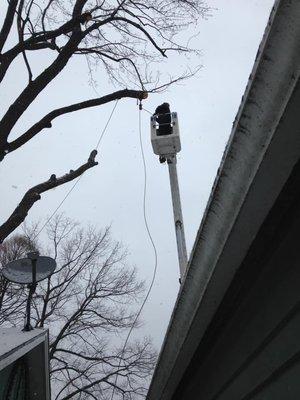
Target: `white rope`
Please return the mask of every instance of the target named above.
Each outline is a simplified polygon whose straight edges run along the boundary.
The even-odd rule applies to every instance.
[[[152,290],[156,275],[157,271],[157,266],[158,262],[157,251],[149,226],[146,213],[146,206],[147,184],[147,171],[144,152],[142,140],[141,117],[141,108],[139,111],[139,133],[140,147],[143,164],[144,176],[143,201],[143,213],[145,228],[153,249],[154,257],[155,261],[154,262],[154,267],[151,282],[144,299],[140,307],[130,328],[123,346],[119,363],[118,368],[119,369],[121,364],[121,360],[123,356],[128,342],[131,334],[138,318],[139,318]],[[111,397],[111,400],[113,400],[116,386],[117,385],[118,375],[116,374],[114,385]]]
[[[80,175],[78,178],[67,192],[60,203],[58,205],[52,213],[47,219],[46,221],[41,228],[34,237],[33,242],[41,233],[64,203],[78,184],[83,176],[84,175]],[[119,100],[116,100],[116,101],[108,119],[101,133],[96,145],[96,146],[97,151],[106,131],[113,115],[116,108]]]

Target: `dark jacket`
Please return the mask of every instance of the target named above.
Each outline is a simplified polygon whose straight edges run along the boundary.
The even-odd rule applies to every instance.
[[[163,103],[157,107],[155,111],[156,119],[159,125],[159,128],[157,134],[159,136],[169,135],[172,133],[171,118],[171,113],[170,108],[168,103]]]

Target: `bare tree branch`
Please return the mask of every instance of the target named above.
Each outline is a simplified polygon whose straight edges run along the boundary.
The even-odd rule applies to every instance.
[[[17,25],[19,41],[22,45],[24,42],[24,28],[27,21],[30,10],[30,6],[25,21],[22,18],[22,14],[25,0],[20,0],[20,1],[17,13]],[[32,80],[33,75],[31,69],[26,53],[25,49],[23,49],[22,52],[23,58],[28,72],[29,80],[29,84]]]
[[[149,339],[145,337],[142,341],[128,343],[124,352],[119,339],[121,332],[125,333],[134,321],[135,313],[132,309],[132,302],[137,300],[142,292],[143,284],[138,281],[135,270],[126,266],[125,261],[126,254],[118,242],[113,242],[110,236],[110,227],[98,232],[95,228],[82,229],[73,221],[58,214],[51,222],[47,230],[49,240],[47,244],[48,254],[56,258],[58,268],[46,281],[39,283],[33,299],[32,318],[37,327],[50,326],[50,352],[51,378],[53,397],[58,400],[66,400],[72,398],[110,398],[113,390],[123,398],[143,400],[156,360],[156,354]],[[4,287],[0,280],[0,298],[3,302],[0,323],[13,324],[23,324],[25,294],[23,290],[10,283]],[[0,247],[0,261],[3,266],[7,261],[22,256],[28,247],[35,245],[35,229],[26,228],[26,236],[14,236],[3,243]],[[45,250],[39,247],[40,254],[45,254]]]
[[[56,178],[56,176],[52,175],[49,180],[35,186],[28,190],[19,204],[8,219],[0,227],[0,243],[24,221],[30,209],[34,204],[37,201],[41,199],[41,194],[49,190],[59,186],[72,180],[78,177],[87,170],[99,164],[95,161],[95,157],[98,151],[93,150],[90,155],[88,161],[77,169],[73,171],[73,170],[61,177]]]
[[[42,48],[47,48],[58,49],[52,42],[52,46],[48,41],[54,40],[59,37],[63,35],[71,34],[71,38],[76,37],[80,39],[77,44],[78,45],[83,37],[87,35],[91,31],[82,32],[80,26],[82,24],[86,21],[87,13],[83,13],[82,15],[78,15],[74,10],[74,17],[68,21],[60,27],[56,29],[51,31],[47,31],[36,34],[30,37],[26,41],[21,41],[15,46],[11,49],[1,55],[0,74],[0,84],[3,79],[10,65],[18,55],[26,50],[37,50],[41,48],[40,46],[44,46]],[[111,21],[114,17],[110,17],[106,19],[101,21],[93,26],[97,29]]]
[[[1,53],[4,45],[6,41],[12,27],[15,12],[18,2],[18,0],[11,0],[8,5],[6,15],[0,34],[0,55]]]
[[[0,32],[0,83],[2,81],[15,59],[22,56],[28,73],[28,83],[22,86],[16,98],[9,104],[0,121],[0,162],[4,159],[5,155],[21,147],[45,128],[51,128],[53,120],[59,116],[86,108],[98,106],[113,100],[127,97],[140,98],[147,92],[151,93],[163,90],[171,84],[191,76],[194,72],[173,77],[169,71],[161,73],[161,61],[171,52],[194,54],[188,41],[185,45],[180,44],[183,38],[180,32],[198,23],[199,18],[207,16],[209,9],[203,0],[175,0],[170,2],[119,0],[112,2],[101,0],[44,0],[40,2],[33,0],[8,0],[3,25]],[[22,119],[26,111],[65,68],[73,56],[78,54],[87,57],[89,80],[94,83],[94,71],[101,71],[97,75],[101,81],[108,80],[122,89],[108,95],[55,109],[36,122],[25,132],[12,132],[16,125],[24,126]],[[26,216],[31,206],[41,197],[37,190],[41,188],[42,184],[36,186],[28,191],[15,211],[0,228],[0,240],[4,239]],[[42,60],[42,72],[34,76],[34,58],[30,52],[44,50],[52,53],[50,58],[46,57]],[[53,316],[46,305],[37,319],[47,320]],[[57,291],[62,290],[60,300],[63,304],[68,287],[58,286]],[[17,39],[11,48],[5,49],[10,32],[12,40]],[[53,301],[53,293],[49,293],[47,305]],[[10,139],[11,135],[16,133],[14,138]],[[194,70],[191,66],[186,70]],[[129,85],[133,90],[126,89]]]
[[[31,81],[10,107],[0,122],[0,147],[6,147],[7,139],[13,127],[20,117],[43,89],[61,72],[75,51],[82,38],[81,34],[74,33],[67,44],[63,49],[54,62],[39,75],[35,80]]]
[[[127,23],[133,26],[137,29],[141,31],[149,40],[152,44],[159,52],[163,57],[167,57],[164,50],[159,46],[158,45],[156,42],[146,29],[143,28],[140,24],[136,23],[133,21],[126,18],[120,17],[116,17],[115,16],[114,21],[122,21]]]
[[[112,101],[117,100],[123,98],[132,98],[141,99],[145,97],[146,93],[142,91],[123,89],[125,90],[120,90],[102,97],[81,102],[71,105],[64,107],[59,108],[50,112],[18,138],[12,142],[8,143],[6,150],[6,154],[13,151],[17,149],[23,145],[31,139],[38,133],[42,130],[46,128],[51,128],[52,126],[51,122],[59,116],[69,113],[84,109],[102,105]]]

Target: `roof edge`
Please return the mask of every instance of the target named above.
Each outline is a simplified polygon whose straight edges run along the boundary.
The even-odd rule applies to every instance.
[[[300,3],[296,0],[289,1],[277,0],[273,8],[240,106],[221,163],[195,242],[190,259],[188,269],[175,306],[148,394],[147,400],[169,400],[182,375],[189,358],[184,360],[179,356],[187,345],[187,337],[192,334],[193,324],[203,300],[207,294],[207,287],[212,279],[216,265],[219,261],[227,241],[238,218],[242,207],[272,140],[284,111],[299,78],[300,55],[298,50],[300,33]],[[208,311],[206,318],[213,314],[218,304],[216,303]],[[279,56],[285,54],[284,58]]]

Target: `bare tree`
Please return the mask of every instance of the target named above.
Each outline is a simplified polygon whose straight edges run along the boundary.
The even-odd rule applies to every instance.
[[[0,325],[10,321],[12,314],[18,321],[22,319],[24,314],[22,308],[26,300],[26,295],[24,292],[24,288],[17,285],[11,285],[0,273]],[[0,265],[2,266],[12,261],[26,256],[26,253],[30,251],[36,251],[36,246],[30,241],[28,237],[21,235],[15,235],[15,236],[7,240],[0,245]]]
[[[57,268],[50,278],[39,284],[33,300],[32,321],[36,327],[50,327],[50,345],[51,379],[54,398],[58,400],[75,399],[110,399],[114,387],[116,399],[138,399],[144,397],[148,381],[153,369],[156,358],[156,354],[147,338],[140,342],[129,343],[124,352],[120,338],[122,332],[126,333],[133,323],[135,318],[134,305],[143,292],[143,283],[138,281],[135,270],[126,266],[126,254],[119,243],[111,240],[110,227],[99,233],[93,227],[84,230],[75,223],[59,215],[50,223],[48,230],[49,240],[47,254],[56,259]],[[23,325],[25,308],[24,304],[25,296],[24,290],[13,284],[6,283],[2,296],[1,322],[10,325]],[[3,243],[0,252],[1,261],[5,262],[23,255],[26,250],[39,247],[31,241],[32,231],[28,230],[25,236],[15,236]],[[14,296],[14,308],[10,307]]]
[[[160,90],[173,82],[189,76],[192,72],[187,72],[181,76],[171,77],[167,83],[159,82],[159,74],[153,75],[153,63],[159,62],[171,52],[188,53],[192,51],[187,45],[180,45],[178,35],[192,24],[196,24],[199,18],[207,15],[209,10],[202,0],[175,0],[166,2],[154,0],[141,1],[129,0],[8,0],[6,6],[6,12],[0,32],[0,84],[16,58],[22,57],[28,73],[28,82],[14,101],[10,105],[0,121],[0,162],[10,153],[24,145],[43,130],[51,128],[54,119],[65,114],[101,105],[122,98],[144,98],[147,92]],[[90,99],[53,110],[43,117],[24,132],[17,132],[17,138],[10,140],[11,132],[29,106],[36,101],[37,96],[57,77],[73,56],[83,56],[87,58],[91,74],[95,68],[99,66],[101,79],[111,79],[119,90],[95,99]],[[73,179],[98,163],[94,160],[97,152],[93,150],[87,163],[58,179],[53,173],[50,179],[28,190],[20,203],[0,228],[0,243],[23,222],[34,203],[41,198],[42,193]],[[52,52],[53,59],[42,72],[36,75],[31,65],[30,59],[32,52]],[[9,38],[17,37],[16,43],[9,48]],[[131,89],[127,88],[128,84],[132,85]],[[1,10],[5,7],[2,3]]]

